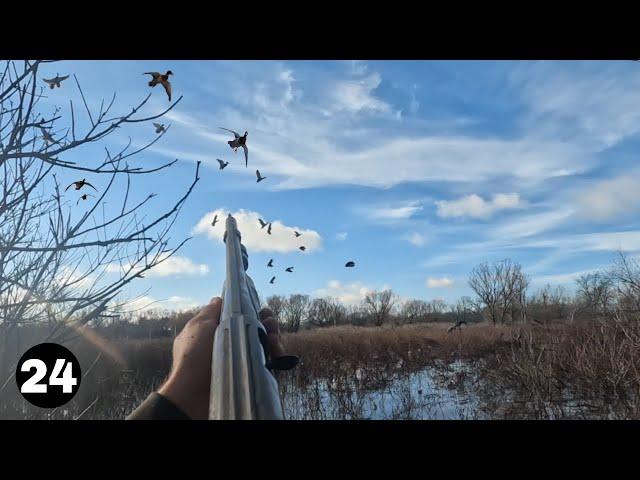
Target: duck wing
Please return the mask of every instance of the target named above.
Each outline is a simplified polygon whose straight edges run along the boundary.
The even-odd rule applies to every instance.
[[[96,191],[98,190],[92,185],[88,182],[84,182],[84,185],[86,185],[92,188]]]
[[[69,78],[69,75],[65,75],[67,76],[57,77],[58,82],[61,82]]]
[[[65,188],[65,191],[67,191],[70,187],[75,185],[75,182],[71,184]]]
[[[146,74],[152,75],[152,76],[154,79],[161,76],[162,75],[158,72],[146,72],[142,74],[144,75],[148,75]]]
[[[244,151],[245,157],[245,166],[247,169],[248,165],[248,148],[245,143],[244,145],[243,143],[242,147]]]
[[[241,136],[236,132],[232,130],[222,127],[217,127],[219,128],[227,131],[233,133],[236,139],[241,138]]]
[[[161,80],[160,82],[163,86],[168,96],[168,100],[171,101],[171,85],[169,81],[167,80]]]
[[[43,79],[44,82],[50,85],[55,83],[55,79]]]

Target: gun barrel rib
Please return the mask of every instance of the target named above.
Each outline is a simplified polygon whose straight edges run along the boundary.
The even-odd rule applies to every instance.
[[[260,338],[261,335],[266,337],[266,332],[258,317],[260,302],[252,280],[246,273],[248,266],[248,255],[245,248],[241,243],[241,236],[234,218],[230,214],[226,221],[225,243],[226,251],[226,278],[223,288],[223,308],[220,323],[215,333],[212,360],[212,372],[209,415],[209,419],[283,419],[283,413],[276,379],[266,367],[266,358]]]

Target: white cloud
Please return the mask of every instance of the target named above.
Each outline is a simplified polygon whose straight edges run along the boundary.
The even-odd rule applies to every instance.
[[[547,138],[543,141],[529,129],[521,137],[502,139],[494,136],[481,138],[457,134],[456,118],[447,118],[447,126],[431,127],[426,134],[422,122],[408,123],[400,129],[388,114],[384,123],[361,121],[354,125],[352,110],[368,111],[391,110],[373,96],[380,75],[363,72],[364,77],[338,77],[335,73],[316,67],[311,78],[305,69],[298,73],[284,67],[224,64],[225,68],[210,72],[235,102],[216,112],[215,116],[203,111],[185,114],[168,114],[178,128],[172,128],[172,148],[154,144],[150,149],[171,159],[201,160],[217,169],[214,156],[229,154],[224,135],[212,132],[211,124],[231,126],[240,125],[249,131],[250,163],[272,178],[265,183],[265,188],[284,189],[309,188],[335,184],[358,185],[386,188],[405,182],[485,182],[497,179],[532,184],[549,179],[587,171],[595,164],[594,151],[580,142],[568,142],[561,138]],[[342,101],[338,110],[330,111],[336,92]],[[305,88],[305,102],[296,101],[301,90],[302,83]],[[227,170],[227,175],[247,175],[248,171]],[[261,91],[260,102],[253,98],[256,91]],[[334,89],[335,83],[346,87]]]
[[[164,277],[175,276],[198,275],[202,276],[209,272],[209,267],[204,264],[196,264],[190,259],[184,256],[172,255],[153,267],[145,273],[145,277]],[[111,263],[106,266],[107,273],[123,273],[129,269],[130,265],[123,265]]]
[[[562,208],[557,210],[553,210],[548,212],[526,215],[516,219],[510,219],[504,224],[495,226],[490,233],[491,237],[504,240],[520,238],[532,236],[543,232],[559,225],[571,217],[574,212],[573,208]]]
[[[348,237],[348,233],[346,232],[341,232],[336,234],[336,239],[340,241],[344,241]]]
[[[242,237],[242,243],[250,250],[265,252],[278,252],[283,253],[297,251],[301,245],[306,246],[306,253],[322,248],[322,238],[316,231],[296,226],[287,226],[279,220],[273,220],[266,218],[257,212],[241,210],[232,213],[224,209],[218,209],[204,215],[193,229],[193,233],[205,235],[209,238],[222,242],[225,229],[224,221],[229,213],[235,218]],[[267,227],[261,229],[259,219],[272,222],[272,235],[267,234]],[[210,226],[216,214],[218,218],[218,222],[215,227]],[[298,231],[303,236],[295,237],[294,231]]]
[[[204,264],[197,264],[188,258],[180,256],[173,255],[152,268],[148,272],[148,277],[162,277],[182,275],[197,275],[201,276],[207,274],[209,271],[209,267]]]
[[[426,243],[426,238],[422,235],[420,233],[414,232],[407,237],[407,241],[412,244],[416,246],[424,246]]]
[[[511,76],[521,89],[523,98],[530,110],[527,115],[528,125],[534,125],[539,135],[557,138],[559,131],[568,140],[588,144],[591,149],[597,150],[613,146],[626,138],[636,135],[640,132],[640,76],[636,65],[629,62],[529,62]]]
[[[576,280],[581,276],[587,274],[594,273],[600,269],[594,268],[579,271],[561,274],[539,275],[532,277],[532,283],[538,285],[544,285],[548,284],[553,285],[574,285]]]
[[[507,210],[521,208],[523,205],[517,193],[505,194],[500,193],[494,195],[492,200],[487,201],[475,194],[470,195],[451,201],[436,201],[437,209],[437,215],[443,218],[458,217],[468,217],[482,219],[487,219],[497,212],[503,210]]]
[[[598,222],[636,215],[640,212],[640,176],[631,174],[625,176],[603,181],[587,188],[580,194],[577,200],[578,214],[583,218]]]
[[[361,303],[369,292],[375,290],[359,281],[343,284],[339,281],[335,280],[330,280],[326,287],[317,290],[313,292],[314,296],[319,297],[330,297],[335,298],[342,303],[346,305],[355,305]],[[388,288],[387,286],[383,286],[381,290]]]
[[[128,301],[124,307],[124,310],[128,311],[132,311],[136,314],[140,314],[151,310],[164,309],[176,311],[180,311],[192,309],[202,305],[202,302],[196,302],[192,297],[172,296],[167,299],[161,299],[159,300],[150,296],[143,295]]]
[[[333,103],[333,111],[340,111],[345,110],[349,112],[356,113],[363,111],[387,113],[392,110],[389,104],[375,97],[373,93],[381,83],[381,77],[376,71],[369,75],[362,78],[339,81],[334,84],[332,89]]]
[[[441,278],[428,278],[426,281],[426,285],[428,289],[437,288],[448,288],[453,287],[454,281],[446,276]]]
[[[371,220],[388,221],[397,221],[407,219],[411,217],[416,213],[423,209],[423,208],[419,201],[408,201],[394,206],[386,205],[377,205],[356,207],[356,210]]]

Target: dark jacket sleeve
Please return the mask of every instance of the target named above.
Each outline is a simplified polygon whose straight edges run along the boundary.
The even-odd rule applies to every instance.
[[[180,409],[165,397],[155,392],[148,396],[146,400],[131,413],[125,420],[189,420],[190,418]]]

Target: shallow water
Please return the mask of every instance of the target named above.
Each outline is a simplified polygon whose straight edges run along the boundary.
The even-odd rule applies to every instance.
[[[479,409],[479,400],[471,387],[473,376],[467,365],[460,363],[452,363],[445,369],[430,367],[410,374],[395,372],[382,388],[370,389],[363,388],[361,384],[362,374],[359,368],[351,378],[318,379],[303,388],[286,382],[283,386],[283,400],[286,418],[291,419],[370,419],[374,420],[401,419],[469,419],[484,418]]]

